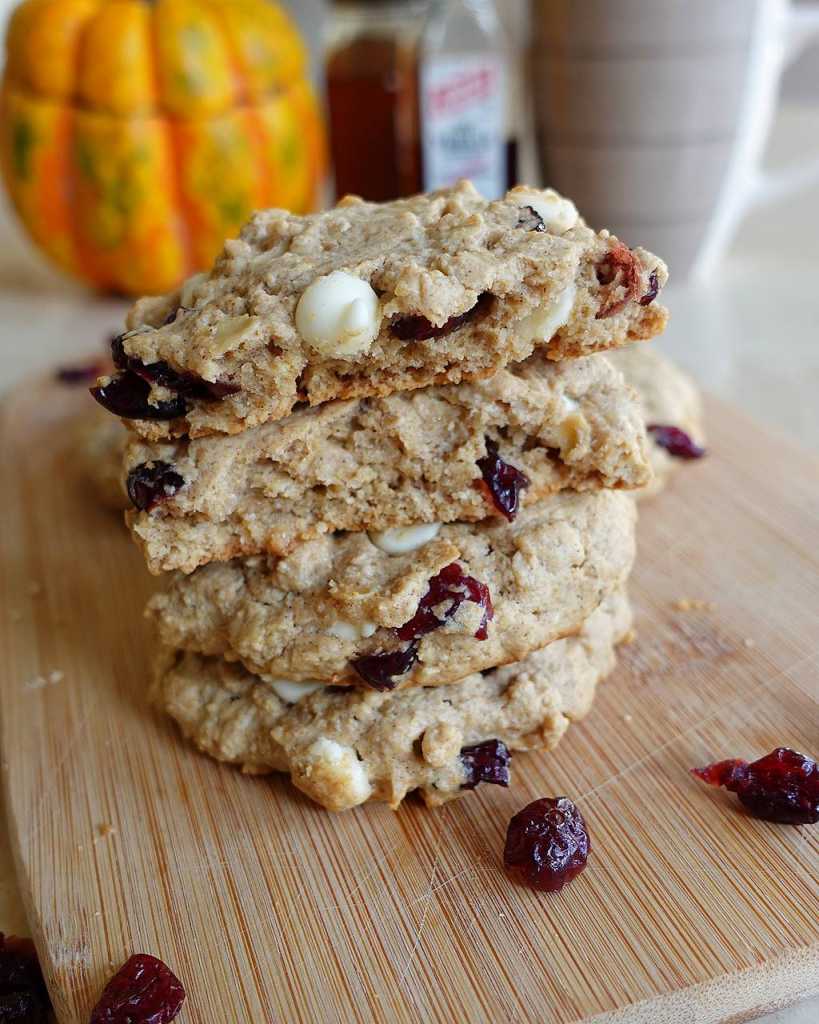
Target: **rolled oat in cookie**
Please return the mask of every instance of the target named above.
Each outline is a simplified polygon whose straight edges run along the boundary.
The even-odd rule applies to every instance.
[[[636,346],[609,353],[607,359],[619,370],[638,396],[641,414],[647,425],[666,425],[682,431],[697,445],[705,444],[704,417],[700,392],[692,379],[669,359],[645,346]],[[664,488],[673,472],[679,465],[679,460],[649,434],[649,453],[653,474],[651,480],[635,494],[640,499],[656,495]]]
[[[444,524],[432,536],[416,535],[414,544],[385,544],[385,537],[363,533],[327,535],[299,544],[287,557],[257,556],[204,566],[189,576],[176,575],[167,591],[152,598],[146,612],[155,622],[164,646],[242,661],[249,670],[269,679],[367,686],[382,690],[421,685],[444,685],[481,670],[516,661],[559,638],[576,632],[598,604],[627,578],[634,556],[635,503],[623,492],[603,490],[580,493],[565,491],[524,509],[511,524],[499,516],[476,523]]]
[[[658,334],[668,315],[655,298],[668,276],[663,262],[643,249],[631,250],[607,232],[594,233],[578,216],[572,204],[552,192],[517,187],[500,200],[486,201],[465,181],[448,190],[377,205],[349,197],[327,212],[300,217],[283,210],[261,211],[225,247],[209,275],[198,275],[174,294],[138,301],[128,318],[128,331],[113,346],[118,376],[102,380],[94,396],[146,439],[231,433],[286,416],[299,401],[315,405],[335,399],[382,395],[428,386],[482,378],[542,347],[552,359],[575,357]]]
[[[287,772],[297,787],[328,810],[343,810],[368,801],[383,801],[396,808],[408,793],[418,789],[428,805],[438,805],[464,794],[481,781],[508,783],[509,752],[554,748],[570,724],[588,712],[597,683],[615,667],[615,645],[630,632],[631,612],[624,592],[618,589],[589,616],[576,636],[557,641],[519,662],[445,686],[413,689],[395,693],[320,687],[281,681],[266,681],[223,659],[166,649],[159,655],[152,695],[155,703],[176,720],[185,736],[211,757],[241,766],[247,773]],[[493,771],[485,771],[488,757]]]
[[[126,471],[137,508],[128,514],[128,523],[153,572],[178,569],[187,572],[212,561],[267,552],[283,556],[299,542],[334,531],[385,531],[421,524],[477,520],[494,515],[513,520],[518,510],[562,489],[637,488],[650,479],[643,425],[634,396],[605,359],[589,357],[555,363],[538,352],[522,363],[511,364],[483,382],[436,387],[379,398],[338,401],[302,411],[237,435],[152,443],[134,439],[125,456]]]

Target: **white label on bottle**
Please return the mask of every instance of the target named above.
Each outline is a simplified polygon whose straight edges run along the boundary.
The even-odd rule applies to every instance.
[[[490,199],[499,198],[506,190],[506,154],[504,126],[504,86],[502,62],[489,55],[430,57],[421,64],[421,98],[424,190],[448,187],[461,178],[469,178],[483,196]]]

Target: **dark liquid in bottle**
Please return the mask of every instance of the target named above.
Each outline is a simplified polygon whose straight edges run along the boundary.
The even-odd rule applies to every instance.
[[[519,183],[519,148],[517,139],[512,138],[506,142],[506,188],[509,189]]]
[[[371,201],[384,201],[417,193],[424,189],[416,51],[389,38],[376,36],[362,36],[332,53],[327,62],[327,89],[332,157],[334,165],[337,198],[351,192]],[[515,138],[505,143],[507,189],[518,181],[518,144]]]
[[[420,150],[418,124],[418,85],[416,52],[388,38],[364,36],[331,54],[327,67],[327,84],[332,156],[334,164],[337,197],[352,192],[372,201],[385,201],[421,191]]]

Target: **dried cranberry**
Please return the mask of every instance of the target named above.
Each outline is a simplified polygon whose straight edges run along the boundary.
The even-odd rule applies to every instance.
[[[56,379],[62,383],[71,385],[88,383],[95,380],[100,376],[105,373],[106,367],[102,360],[95,360],[87,363],[70,365],[59,367],[55,373]]]
[[[185,379],[189,382],[187,386],[191,389],[188,393],[193,397],[203,400],[214,400],[219,401],[225,398],[239,393],[241,389],[240,385],[229,382],[210,381],[187,374]]]
[[[417,644],[411,642],[408,647],[391,652],[378,653],[353,660],[351,664],[358,674],[372,687],[380,692],[392,690],[397,684],[396,677],[406,674],[410,670],[417,660]]]
[[[539,890],[551,892],[558,891],[585,868],[590,848],[590,841],[583,817],[573,802],[565,797],[537,799],[512,817],[508,827],[504,855],[504,864],[507,870],[522,883]]]
[[[181,400],[188,398],[205,401],[219,400],[239,392],[240,386],[232,383],[213,381],[208,381],[193,374],[175,371],[165,360],[144,365],[141,360],[126,353],[124,347],[124,336],[120,335],[112,339],[111,348],[114,365],[125,374],[131,373],[151,385],[155,384],[176,392]]]
[[[18,1024],[46,1024],[50,1002],[33,943],[28,939],[11,936],[7,937],[0,933],[0,1021]]]
[[[151,384],[157,384],[172,390],[179,390],[182,379],[182,375],[173,370],[166,362],[160,361],[146,365],[139,358],[127,355],[124,348],[124,336],[120,335],[112,339],[111,348],[113,362],[118,369],[124,372],[132,372],[142,379]]]
[[[526,205],[521,208],[516,227],[531,231],[542,232],[546,230],[544,220],[532,206]]]
[[[112,337],[110,342],[111,356],[115,367],[121,370],[125,370],[130,368],[129,364],[131,359],[124,350],[123,335],[117,335]]]
[[[647,430],[658,445],[668,451],[671,456],[688,460],[700,458],[705,455],[705,449],[697,444],[686,432],[679,428],[669,425],[651,424],[647,426]]]
[[[483,608],[484,613],[475,635],[476,639],[485,640],[488,634],[487,626],[494,614],[490,593],[487,586],[473,577],[465,575],[460,565],[454,562],[445,567],[435,576],[430,579],[427,592],[421,600],[414,616],[396,631],[400,640],[416,640],[441,626],[454,615],[464,601],[474,602]],[[449,606],[443,611],[443,617],[439,617],[434,610],[447,601]]]
[[[472,308],[461,314],[452,317],[439,327],[434,326],[428,319],[420,315],[409,315],[395,318],[391,323],[390,328],[393,334],[401,341],[420,341],[440,337],[455,330],[479,315],[488,311],[492,300],[492,294],[487,292],[480,295],[477,302]]]
[[[659,291],[658,273],[656,267],[649,275],[648,282],[649,286],[648,290],[639,300],[640,306],[646,306],[652,303],[657,296]]]
[[[185,385],[185,376],[172,369],[164,360],[149,364],[143,364],[138,360],[132,359],[132,371],[149,383],[158,385],[182,394],[187,394],[189,389]]]
[[[149,403],[151,384],[130,370],[111,379],[108,384],[90,389],[91,394],[97,402],[110,412],[125,419],[139,419],[161,421],[168,421],[183,416],[188,409],[184,398],[178,395],[171,399],[153,404]]]
[[[132,955],[107,985],[91,1015],[90,1024],[167,1024],[178,1015],[186,996],[182,983],[161,960],[146,954]]]
[[[692,774],[711,785],[722,786],[735,793],[754,816],[769,821],[793,824],[811,824],[819,821],[819,766],[814,759],[788,748],[780,747],[755,762],[733,759],[714,763],[703,768],[691,768]]]
[[[463,601],[470,601],[479,605],[484,611],[475,636],[479,641],[488,637],[488,623],[495,616],[488,586],[473,577],[465,575],[460,565],[456,562],[445,567],[429,581],[428,590],[419,603],[418,609],[412,619],[393,631],[397,639],[407,644],[404,648],[365,656],[351,661],[352,666],[365,681],[379,691],[392,690],[397,684],[394,678],[408,672],[417,660],[417,641],[423,636],[437,629],[454,616]],[[447,603],[441,618],[434,610]]]
[[[460,756],[463,763],[467,780],[462,786],[463,789],[474,789],[478,783],[487,783],[508,787],[510,777],[509,768],[511,760],[511,753],[503,742],[497,739],[493,739],[480,744],[462,748]]]
[[[596,319],[604,319],[620,312],[629,302],[638,297],[640,288],[640,263],[636,255],[621,242],[617,242],[609,251],[605,257],[598,262],[596,272],[598,283],[606,289],[602,302],[596,314]]]
[[[6,995],[0,995],[0,1021],[4,1024],[45,1024],[48,1018],[46,1013],[38,1004],[35,997],[29,992],[17,992]]]
[[[159,460],[139,465],[129,472],[127,479],[127,492],[132,503],[139,511],[149,511],[161,502],[175,494],[185,483],[184,478],[167,462]]]
[[[490,492],[494,505],[508,521],[512,521],[518,513],[520,492],[529,486],[530,482],[525,474],[506,462],[499,456],[497,443],[487,436],[485,440],[487,454],[476,462],[482,473],[483,480]]]

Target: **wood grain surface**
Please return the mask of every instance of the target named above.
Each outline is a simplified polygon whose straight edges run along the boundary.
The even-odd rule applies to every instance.
[[[556,753],[517,757],[510,790],[488,787],[434,812],[411,800],[396,813],[377,805],[334,816],[314,806],[279,778],[247,778],[196,753],[144,701],[152,641],[140,611],[154,585],[117,517],[94,506],[71,462],[66,424],[85,399],[81,393],[43,382],[22,388],[4,408],[1,445],[0,620],[3,772],[10,832],[26,906],[60,1023],[81,1024],[112,969],[137,950],[163,957],[189,989],[183,1024],[400,1021],[683,1022],[739,1021],[819,988],[818,829],[769,825],[744,815],[732,797],[692,781],[687,768],[725,755],[757,756],[782,743],[817,753],[819,743],[819,462],[722,405],[710,404],[711,456],[680,471],[667,493],[642,509],[640,555],[633,586],[639,633],[584,722],[573,727]],[[528,800],[551,793],[572,795],[586,814],[594,844],[588,870],[559,897],[541,896],[511,885],[499,866],[507,819]],[[682,598],[710,603],[683,611]]]

